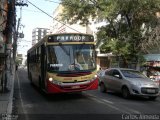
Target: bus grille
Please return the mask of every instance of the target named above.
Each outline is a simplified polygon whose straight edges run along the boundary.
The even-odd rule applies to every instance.
[[[57,74],[57,76],[66,77],[74,77],[83,76],[91,74],[91,72],[81,72],[79,73],[70,73],[60,74],[62,73]]]
[[[85,89],[90,85],[80,85],[78,86],[63,86],[62,89],[67,90],[80,90]]]

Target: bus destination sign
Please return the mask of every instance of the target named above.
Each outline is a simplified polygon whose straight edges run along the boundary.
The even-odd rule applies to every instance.
[[[48,42],[94,42],[94,37],[91,35],[85,35],[81,34],[83,35],[77,34],[68,34],[62,35],[64,34],[60,35],[53,35],[48,37]]]

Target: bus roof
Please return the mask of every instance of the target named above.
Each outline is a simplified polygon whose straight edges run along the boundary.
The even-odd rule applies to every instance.
[[[49,34],[46,36],[59,35],[68,35],[68,34],[72,35],[76,34],[77,35],[89,35],[94,36],[92,34],[82,33],[55,33],[53,34]]]
[[[94,40],[94,38],[92,34],[78,33],[58,33],[54,34],[51,34],[47,35],[42,39],[39,41],[27,51],[27,53],[31,51],[37,47],[38,46],[39,46],[45,42],[72,42],[70,41],[75,42],[93,42]],[[72,37],[75,36],[87,36],[89,37],[90,35],[90,38],[87,38],[87,39],[83,37]],[[92,41],[88,41],[91,39],[92,39]]]

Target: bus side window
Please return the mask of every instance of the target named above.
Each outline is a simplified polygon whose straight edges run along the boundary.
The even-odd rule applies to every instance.
[[[34,56],[33,54],[34,58],[33,56],[34,60],[33,58],[34,63],[36,63],[36,51],[34,51]]]
[[[36,62],[40,62],[40,47],[37,48],[36,58]]]

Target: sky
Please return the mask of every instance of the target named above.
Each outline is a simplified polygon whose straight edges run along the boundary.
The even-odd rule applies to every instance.
[[[17,6],[16,8],[17,14],[17,20],[18,22],[18,18],[22,18],[20,20],[20,24],[21,24],[19,28],[19,32],[23,32],[24,34],[24,38],[20,39],[18,39],[18,46],[17,50],[19,54],[26,54],[28,49],[31,47],[32,34],[32,30],[35,28],[40,27],[44,28],[48,28],[52,25],[53,19],[42,12],[36,8],[37,7],[39,8],[47,13],[52,16],[53,12],[58,6],[60,2],[60,0],[28,0],[28,4],[27,2],[28,6],[29,7],[25,6],[21,7]],[[33,4],[36,6],[35,8],[32,4]],[[29,2],[33,3],[31,4]],[[26,1],[27,1],[27,0],[23,0]],[[20,10],[21,9],[23,10]]]

